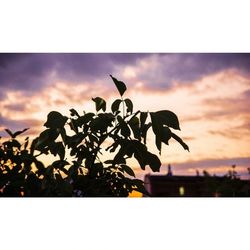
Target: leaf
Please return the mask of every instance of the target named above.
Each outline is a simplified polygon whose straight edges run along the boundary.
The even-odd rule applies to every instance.
[[[111,75],[110,76],[115,84],[121,96],[123,96],[123,95],[126,90],[127,89],[125,84],[121,81],[118,80]]]
[[[161,144],[162,142],[168,145],[168,142],[172,135],[172,134],[171,130],[167,127],[164,125],[170,125],[170,123],[166,121],[166,116],[163,116],[163,114],[168,114],[168,111],[160,111],[158,112],[152,112],[150,113],[152,124],[152,128],[155,135],[155,143],[158,149],[160,154],[161,154]],[[173,114],[175,113],[170,112]],[[163,113],[158,113],[161,112]]]
[[[106,109],[106,102],[103,98],[99,97],[95,97],[97,98],[93,98],[91,99],[95,102],[96,108],[96,110],[97,112],[102,109],[105,113]]]
[[[172,137],[181,144],[184,149],[188,151],[189,151],[189,149],[188,145],[184,143],[182,139],[178,136],[176,134],[172,133]]]
[[[116,140],[113,144],[106,148],[106,151],[111,151],[109,152],[113,153],[119,145],[119,142],[117,141]]]
[[[35,139],[32,143],[33,145],[33,142],[37,144],[34,145],[34,149],[40,149],[55,141],[59,135],[59,132],[56,130],[51,129],[47,129],[41,133],[38,138]]]
[[[140,115],[140,123],[141,129],[142,129],[145,123],[147,118],[148,112],[141,112]]]
[[[67,142],[67,137],[65,128],[64,128],[60,130],[60,132],[62,139],[65,145]]]
[[[8,130],[10,129],[5,129],[5,130],[11,137],[12,139],[13,137],[13,135],[12,131]]]
[[[139,118],[135,116],[133,116],[128,122],[128,123],[132,130],[134,134],[134,136],[136,139],[140,139],[140,133],[139,122]]]
[[[142,136],[144,140],[143,143],[146,144],[147,133],[148,129],[152,126],[152,123],[147,123],[149,124],[144,125],[142,129],[141,130],[141,136]]]
[[[167,110],[163,110],[161,111],[155,112],[155,116],[156,115],[158,120],[163,124],[168,126],[169,127],[173,128],[177,130],[180,130],[179,122],[178,118],[175,113],[172,112]]]
[[[125,122],[121,124],[121,134],[126,138],[130,136],[131,134],[130,130],[127,124]]]
[[[135,140],[131,141],[130,146],[131,147],[132,147],[134,151],[134,156],[137,160],[140,165],[140,167],[144,170],[145,170],[145,166],[147,165],[146,157],[147,153],[147,147],[145,145],[138,141]]]
[[[48,114],[46,123],[44,125],[45,127],[50,128],[62,128],[65,124],[68,118],[65,116],[64,116],[58,112],[56,111],[52,111]]]
[[[163,143],[165,143],[166,145],[170,144],[168,142],[171,138],[172,134],[171,130],[167,127],[163,127],[162,132],[162,139],[161,139]]]
[[[30,150],[30,154],[33,155],[34,155],[34,152],[37,144],[39,140],[39,137],[35,138],[31,143]]]
[[[133,104],[131,100],[127,98],[127,99],[124,100],[126,104],[127,108],[127,112],[131,113],[132,115],[133,109]]]
[[[69,148],[75,147],[82,142],[82,141],[87,135],[88,134],[80,133],[78,134],[76,134],[72,136],[66,136],[64,142],[68,147]]]
[[[13,140],[8,142],[9,144],[12,148],[15,147],[19,149],[20,149],[21,145],[16,139]]]
[[[156,114],[154,112],[150,112],[151,119],[152,123],[152,128],[155,135],[155,142],[156,146],[158,149],[161,154],[161,145],[162,131],[163,125],[161,124],[157,118]]]
[[[27,147],[29,143],[29,137],[27,137],[25,138],[24,149],[27,149]]]
[[[78,131],[77,120],[73,119],[70,119],[69,125],[71,129],[72,130],[76,133],[80,132]]]
[[[113,164],[113,160],[107,160],[103,162],[106,164],[114,165]]]
[[[65,154],[65,149],[62,142],[57,142],[57,148],[58,152],[57,152],[60,158],[60,160],[64,160]]]
[[[58,168],[61,169],[65,167],[63,166],[70,165],[69,162],[68,162],[64,160],[57,160],[53,162],[52,165],[54,168]]]
[[[71,117],[72,116],[75,116],[80,117],[80,116],[76,110],[72,108],[73,109],[70,109],[71,114],[70,112]]]
[[[119,110],[120,102],[121,104],[121,99],[116,99],[112,104],[111,109],[113,113],[117,112]]]
[[[30,128],[26,128],[21,131],[18,131],[13,134],[13,138],[14,138],[19,135],[23,133],[29,129]]]
[[[35,165],[38,171],[39,175],[42,174],[44,174],[45,170],[44,164],[40,161],[36,160],[35,161]]]
[[[143,181],[138,179],[134,179],[133,181],[132,179],[133,186],[136,186],[136,188],[134,188],[134,190],[140,192],[140,193],[145,194],[149,196],[149,194],[147,190],[145,188],[144,183]]]
[[[138,162],[142,170],[145,170],[145,166],[147,165],[145,159],[143,152],[142,154],[141,151],[135,151],[134,156]]]
[[[122,118],[121,116],[118,116],[117,119],[119,123],[119,126],[121,130],[121,134],[126,138],[130,136],[131,133],[129,128],[127,124]]]
[[[107,128],[109,124],[105,119],[106,118],[100,117],[99,117],[95,118],[95,119],[91,121],[90,125],[92,133],[93,132],[98,132],[98,131],[102,133],[106,132],[107,130]]]
[[[135,177],[135,174],[133,170],[128,166],[124,164],[122,164],[120,165],[125,172],[129,175]]]
[[[161,166],[161,162],[159,158],[156,155],[149,152],[148,152],[146,156],[147,164],[149,165],[153,172],[159,172]]]
[[[79,127],[80,127],[85,124],[86,124],[91,121],[92,121],[94,116],[95,116],[95,114],[90,112],[91,113],[86,113],[86,114],[82,116],[77,119],[75,124]]]

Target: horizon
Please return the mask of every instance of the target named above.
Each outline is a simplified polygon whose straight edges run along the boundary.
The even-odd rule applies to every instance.
[[[187,152],[171,139],[168,146],[163,146],[162,153],[160,157],[162,164],[161,173],[166,173],[165,166],[172,164],[174,174],[195,175],[196,170],[202,171],[207,170],[210,174],[225,175],[232,165],[236,165],[236,170],[244,179],[247,175],[247,169],[250,165],[249,146],[250,133],[249,129],[250,119],[250,54],[244,53],[99,53],[0,53],[0,136],[6,136],[5,127],[14,131],[29,127],[30,129],[22,136],[38,136],[43,129],[43,125],[50,111],[55,110],[67,115],[72,107],[81,113],[83,110],[94,111],[94,105],[90,98],[100,96],[107,100],[109,111],[112,101],[119,96],[109,77],[112,74],[127,85],[126,97],[130,98],[134,104],[134,109],[143,111],[170,110],[176,113],[179,119],[181,130],[177,132],[189,146],[191,152]],[[136,166],[136,162],[132,162],[136,175],[141,177],[149,172],[148,167],[143,173]],[[157,152],[150,137],[148,138],[148,146],[153,152]]]

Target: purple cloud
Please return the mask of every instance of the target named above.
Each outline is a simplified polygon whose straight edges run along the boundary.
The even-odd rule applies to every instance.
[[[134,66],[138,66],[140,61],[144,60],[149,62],[149,68],[138,73],[137,78],[151,88],[166,88],[171,87],[174,81],[190,82],[203,76],[225,69],[234,68],[239,70],[244,73],[249,74],[250,64],[250,54],[222,53],[224,54],[204,53],[167,53],[156,54],[136,53],[0,53],[0,89],[2,93],[0,98],[3,98],[3,93],[9,90],[20,90],[27,93],[37,91],[56,80],[61,80],[71,82],[76,82],[89,81],[93,83],[97,80],[108,79],[108,74],[117,74],[117,67]],[[156,63],[152,68],[150,63],[153,57]]]
[[[93,81],[99,78],[107,77],[110,74],[112,74],[116,65],[129,64],[135,64],[138,58],[146,57],[146,54],[122,54],[86,53],[17,53],[13,54],[3,53],[0,56],[0,88],[6,90],[11,89],[27,91],[36,91],[48,84],[53,80],[63,80],[76,82],[86,80],[91,80]]]
[[[210,74],[219,72],[223,70],[230,69],[235,69],[240,71],[241,73],[249,75],[250,73],[250,53],[239,54],[241,53],[171,53],[169,54],[157,54],[151,63],[152,67],[149,66],[147,70],[142,70],[137,77],[138,80],[145,82],[148,87],[152,88],[165,89],[171,87],[174,81],[180,81],[183,83],[188,83]]]

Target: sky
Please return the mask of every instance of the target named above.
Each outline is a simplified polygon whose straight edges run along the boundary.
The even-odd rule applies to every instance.
[[[250,64],[250,54],[224,53],[220,54],[206,53],[162,53],[158,54],[150,53],[46,53],[0,53],[0,136],[7,136],[3,129],[8,128],[14,131],[29,127],[30,129],[24,135],[33,137],[38,135],[44,129],[43,125],[50,111],[55,110],[67,115],[71,114],[68,109],[75,108],[80,114],[83,110],[94,111],[94,104],[91,98],[98,96],[103,97],[108,103],[109,107],[114,99],[120,97],[109,75],[111,74],[126,83],[128,89],[125,96],[133,101],[135,110],[147,111],[170,110],[176,113],[180,122],[181,131],[175,131],[189,146],[190,152],[184,151],[180,145],[171,139],[168,147],[164,145],[160,158],[162,162],[161,175],[166,173],[168,164],[172,165],[173,174],[195,175],[197,170],[201,173],[206,170],[213,174],[219,175],[226,174],[230,167],[235,163],[237,172],[243,177],[247,178],[247,169],[250,165]],[[136,162],[131,162],[138,178],[151,171],[147,168],[142,174]],[[153,144],[154,138],[149,137],[149,149],[156,153],[158,152]]]

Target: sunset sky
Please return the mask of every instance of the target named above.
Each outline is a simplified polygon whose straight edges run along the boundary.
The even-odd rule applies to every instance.
[[[195,175],[197,168],[201,173],[205,169],[212,174],[225,174],[233,163],[237,165],[236,171],[247,178],[247,169],[250,165],[250,54],[179,54],[173,53],[169,54],[117,53],[103,54],[99,53],[73,54],[11,54],[1,53],[0,58],[0,136],[7,136],[3,129],[19,130],[27,127],[31,129],[25,132],[25,136],[36,136],[41,132],[48,113],[52,110],[60,111],[65,115],[69,115],[69,109],[74,108],[80,112],[94,110],[94,104],[91,100],[92,97],[100,96],[107,100],[109,109],[113,100],[118,98],[118,93],[109,75],[110,74],[126,83],[128,90],[125,96],[134,102],[134,110],[148,111],[170,110],[176,113],[179,118],[181,130],[176,132],[189,146],[190,152],[184,151],[179,144],[170,139],[170,146],[164,145],[160,158],[163,164],[161,173],[166,173],[168,163],[172,165],[174,174],[182,174]],[[153,142],[153,138],[149,138],[149,147],[152,151],[157,152]],[[143,177],[135,161],[133,165],[138,177]],[[145,173],[150,172],[147,168]]]

